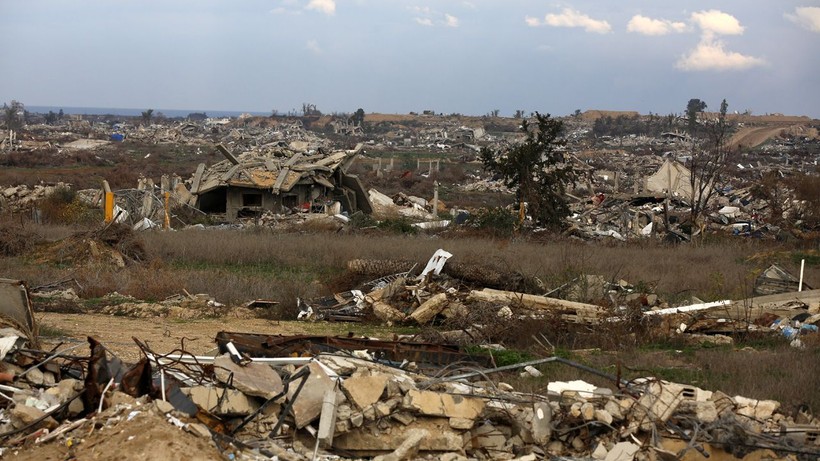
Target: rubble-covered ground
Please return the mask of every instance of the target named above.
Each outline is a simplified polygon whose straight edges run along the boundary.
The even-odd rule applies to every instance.
[[[663,459],[816,459],[820,454],[820,355],[820,273],[811,200],[799,199],[814,186],[785,179],[810,178],[818,154],[816,122],[800,118],[742,118],[732,142],[745,146],[731,186],[711,204],[698,239],[687,243],[686,197],[675,196],[664,211],[648,177],[660,171],[682,171],[687,145],[675,118],[591,112],[567,119],[569,145],[586,179],[571,195],[573,210],[564,233],[505,233],[503,215],[481,211],[509,205],[512,192],[487,176],[475,162],[478,149],[515,143],[517,120],[450,116],[367,116],[363,127],[331,117],[167,121],[150,126],[81,119],[28,127],[3,143],[0,201],[0,349],[0,456],[18,459],[519,459],[659,460]],[[375,214],[265,213],[222,224],[192,209],[196,164],[224,161],[213,145],[260,159],[309,155],[315,162],[305,174],[321,170],[325,153],[365,143],[356,172],[366,185]],[[102,224],[102,178],[115,190],[118,223]],[[753,185],[779,176],[789,186],[759,191]],[[162,232],[163,200],[171,201],[170,230]]]

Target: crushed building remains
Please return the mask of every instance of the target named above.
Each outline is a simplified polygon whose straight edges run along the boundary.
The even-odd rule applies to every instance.
[[[271,153],[262,155],[255,152],[248,152],[235,156],[221,144],[217,147],[227,159],[206,168],[204,164],[200,164],[192,178],[191,191],[200,210],[210,214],[223,214],[228,222],[237,218],[259,216],[265,211],[285,213],[295,210],[303,212],[326,212],[335,206],[334,215],[344,211],[352,213],[360,210],[368,214],[373,211],[364,188],[357,177],[347,172],[364,145],[359,143],[354,150],[337,151],[326,154],[321,148],[317,153],[299,152],[284,148],[276,149]]]

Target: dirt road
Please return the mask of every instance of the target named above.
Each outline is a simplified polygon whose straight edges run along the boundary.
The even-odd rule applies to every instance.
[[[185,347],[188,352],[196,354],[203,354],[216,348],[214,338],[219,331],[277,334],[307,334],[334,335],[344,331],[345,324],[336,324],[325,322],[309,323],[292,321],[282,322],[260,319],[244,319],[228,318],[187,320],[170,318],[132,318],[119,316],[92,314],[37,313],[45,344],[44,348],[50,348],[61,342],[68,344],[86,342],[88,336],[93,336],[125,362],[137,362],[140,357],[140,351],[131,337],[135,337],[148,344],[151,349],[157,352],[166,353],[180,347],[181,341],[185,337]]]
[[[770,139],[778,136],[783,133],[794,136],[806,136],[810,138],[817,138],[818,135],[817,130],[806,125],[801,124],[799,125],[781,125],[751,126],[742,128],[732,136],[730,143],[732,148],[738,148],[742,147],[749,148],[757,147]]]

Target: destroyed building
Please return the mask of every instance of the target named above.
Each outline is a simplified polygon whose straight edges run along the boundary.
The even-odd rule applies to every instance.
[[[206,168],[204,164],[199,165],[192,179],[191,192],[196,198],[196,206],[203,212],[213,215],[224,215],[225,221],[233,221],[239,218],[260,216],[263,212],[284,213],[297,212],[334,213],[362,211],[368,213],[373,212],[367,194],[357,176],[346,173],[364,145],[359,143],[354,149],[331,152],[327,155],[321,148],[316,152],[296,152],[282,147],[268,153],[248,152],[235,156],[222,145],[216,146],[227,159]]]

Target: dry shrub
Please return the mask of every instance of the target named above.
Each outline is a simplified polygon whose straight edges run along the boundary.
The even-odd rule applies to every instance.
[[[9,223],[4,223],[0,225],[0,255],[5,256],[16,256],[24,254],[43,239],[37,234],[20,226],[16,226]]]
[[[77,269],[74,274],[81,289],[77,294],[83,298],[99,298],[111,293],[115,292],[142,300],[153,301],[159,301],[176,294],[181,294],[186,287],[184,279],[181,274],[175,271],[166,269],[156,264],[145,266],[136,266],[121,270],[113,270],[109,265],[91,265]]]
[[[330,233],[335,233],[340,231],[344,227],[341,222],[329,216],[324,217],[309,219],[302,223],[294,225],[294,231],[311,234]]]
[[[102,217],[102,211],[88,206],[80,200],[76,192],[68,187],[62,186],[56,188],[48,195],[41,200],[38,204],[42,214],[43,221],[49,224],[86,224],[100,221]]]
[[[123,256],[132,261],[138,263],[147,261],[148,255],[144,242],[141,236],[134,231],[130,226],[120,223],[113,223],[97,233],[99,239],[108,245],[120,252]]]

